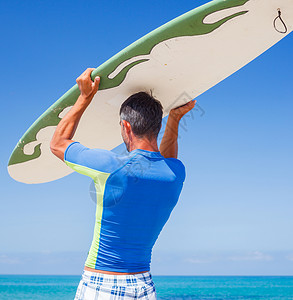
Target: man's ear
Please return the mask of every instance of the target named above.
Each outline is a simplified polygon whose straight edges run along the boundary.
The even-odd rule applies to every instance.
[[[129,122],[125,120],[122,120],[123,127],[124,127],[127,133],[130,133],[131,131],[131,126]]]

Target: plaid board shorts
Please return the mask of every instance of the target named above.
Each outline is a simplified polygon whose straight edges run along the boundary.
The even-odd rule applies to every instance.
[[[84,270],[79,284],[77,290],[74,300],[117,300],[128,299],[157,300],[156,295],[155,286],[152,280],[151,272],[129,275],[112,275],[93,272]]]

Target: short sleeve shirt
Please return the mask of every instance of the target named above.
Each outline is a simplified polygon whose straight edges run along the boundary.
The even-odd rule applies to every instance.
[[[65,163],[75,171],[92,178],[95,184],[97,201],[94,235],[89,253],[85,265],[93,269],[118,272],[135,272],[148,271],[150,267],[152,249],[160,233],[177,202],[182,189],[185,178],[185,168],[180,160],[173,158],[164,158],[160,153],[139,149],[134,150],[124,155],[120,155],[111,151],[100,149],[90,149],[75,141],[67,147],[64,156]]]

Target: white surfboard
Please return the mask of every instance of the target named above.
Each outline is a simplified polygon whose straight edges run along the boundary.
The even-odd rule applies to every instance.
[[[279,41],[293,30],[293,0],[215,0],[191,11],[158,28],[129,46],[101,65],[92,73],[93,77],[99,75],[101,79],[100,88],[81,120],[74,139],[91,148],[113,149],[122,142],[119,125],[119,109],[122,102],[132,94],[141,91],[151,91],[156,98],[160,100],[164,108],[164,117],[168,114],[171,108],[181,105],[198,96],[247,64]],[[55,180],[71,173],[70,169],[50,152],[49,144],[55,129],[62,117],[67,113],[79,96],[78,86],[74,86],[56,102],[28,129],[15,148],[11,156],[8,167],[9,173],[15,180],[26,183],[41,183]]]

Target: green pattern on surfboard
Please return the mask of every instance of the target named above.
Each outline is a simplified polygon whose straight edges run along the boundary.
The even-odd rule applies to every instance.
[[[142,55],[148,55],[155,46],[167,40],[178,37],[202,35],[209,34],[220,27],[229,20],[247,13],[246,10],[231,15],[211,24],[206,24],[202,22],[207,16],[218,11],[243,5],[251,0],[216,0],[184,14],[160,27],[138,40],[111,58],[92,72],[92,79],[98,75],[101,76],[101,80],[99,90],[109,89],[119,86],[124,80],[129,70],[138,64],[148,61],[148,59],[139,59],[126,66],[113,78],[109,78],[109,75],[120,65],[124,62],[132,58]],[[49,126],[57,126],[60,121],[59,115],[65,108],[73,106],[80,94],[77,84],[66,93],[43,114],[39,117],[27,131],[18,143],[13,152],[10,158],[8,165],[12,165],[29,161],[40,157],[41,153],[41,143],[36,145],[32,154],[28,155],[24,154],[24,146],[37,140],[36,136],[40,130]]]

